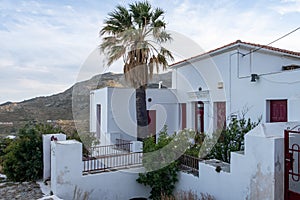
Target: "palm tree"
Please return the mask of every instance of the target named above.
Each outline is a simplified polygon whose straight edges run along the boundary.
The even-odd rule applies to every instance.
[[[107,62],[108,66],[123,57],[124,66],[123,68],[126,80],[136,91],[136,107],[137,129],[137,137],[139,141],[148,136],[148,117],[146,107],[146,90],[148,79],[152,79],[154,68],[158,72],[161,67],[164,71],[168,66],[168,59],[174,60],[170,51],[160,45],[171,40],[170,34],[166,32],[165,28],[166,24],[163,18],[164,11],[162,9],[158,8],[153,9],[148,1],[131,3],[128,8],[118,5],[115,10],[109,13],[108,16],[104,22],[104,26],[99,33],[104,38],[100,46],[101,51],[107,56]]]

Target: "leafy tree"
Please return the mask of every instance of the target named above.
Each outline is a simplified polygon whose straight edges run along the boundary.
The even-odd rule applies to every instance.
[[[204,133],[197,133],[195,137],[195,143],[191,145],[191,147],[186,150],[185,154],[195,157],[199,157],[200,156],[204,159],[217,159],[229,163],[230,161],[230,152],[239,151],[244,151],[244,135],[254,128],[260,123],[261,119],[259,118],[257,122],[252,122],[250,118],[246,120],[243,113],[241,118],[238,119],[234,118],[231,121],[221,132],[215,132],[210,136]]]
[[[60,132],[58,128],[53,127],[49,125],[39,124],[28,124],[23,128],[18,131],[18,136],[15,140],[10,143],[4,151],[5,155],[3,157],[3,170],[7,177],[9,179],[13,181],[31,181],[36,180],[42,176],[43,165],[42,160],[42,134],[48,134]]]
[[[94,145],[98,145],[99,143],[98,139],[92,133],[88,132],[84,132],[79,135],[77,131],[74,131],[74,132],[67,134],[67,139],[74,139],[82,143],[83,144],[82,149],[83,152],[83,156],[87,156],[88,157],[90,153],[90,148]]]
[[[225,129],[221,132],[220,136],[217,141],[217,142],[210,152],[206,158],[214,158],[229,163],[230,161],[230,152],[239,151],[245,150],[244,149],[244,135],[259,124],[260,120],[257,121],[259,122],[252,122],[250,118],[246,120],[243,116],[242,118],[238,119],[232,119],[231,121]]]
[[[146,138],[148,131],[148,119],[146,107],[146,90],[148,79],[152,77],[154,68],[158,71],[160,67],[164,70],[168,67],[168,59],[174,60],[170,51],[160,45],[171,40],[170,34],[165,31],[166,22],[163,19],[164,11],[159,8],[153,8],[148,1],[141,1],[139,2],[131,3],[128,8],[118,5],[114,11],[108,14],[108,18],[104,21],[105,25],[101,30],[100,33],[103,38],[100,48],[104,54],[106,54],[108,58],[108,66],[119,59],[123,57],[125,79],[130,83],[132,87],[136,89],[136,106],[137,128],[137,136],[139,140]]]
[[[144,173],[140,173],[137,182],[152,187],[150,198],[153,199],[161,199],[161,196],[171,196],[172,192],[175,187],[175,183],[178,181],[177,177],[177,173],[179,170],[179,163],[177,159],[181,156],[190,145],[190,138],[193,138],[195,132],[190,132],[186,130],[180,132],[171,136],[168,135],[166,126],[160,133],[156,144],[153,137],[149,137],[144,140],[143,152],[144,154],[143,161],[143,165],[147,171]]]
[[[3,157],[5,154],[5,150],[9,145],[12,141],[13,143],[13,139],[2,137],[0,139],[0,164],[2,167],[3,163]]]
[[[64,133],[59,126],[54,126],[49,124],[33,123],[28,123],[22,128],[18,132],[17,138],[11,141],[3,140],[0,141],[0,151],[4,174],[6,174],[7,178],[13,181],[33,181],[41,178],[43,171],[43,163],[42,156],[43,152],[42,147],[42,135],[45,134]],[[84,142],[83,149],[84,154],[87,155],[90,147],[95,141],[95,137],[90,133],[82,134],[82,137],[79,137],[77,131],[67,134],[67,139],[73,139]]]

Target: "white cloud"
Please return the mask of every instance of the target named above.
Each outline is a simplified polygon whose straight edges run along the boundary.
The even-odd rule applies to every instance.
[[[98,45],[99,41],[98,35],[99,25],[102,20],[101,12],[92,11],[88,13],[82,10],[78,11],[70,5],[61,6],[31,1],[21,1],[17,3],[9,1],[2,1],[0,10],[2,29],[0,26],[0,68],[2,71],[1,78],[6,82],[0,85],[0,93],[6,92],[6,88],[16,86],[22,90],[21,88],[26,87],[20,81],[16,81],[16,77],[21,77],[33,83],[37,83],[43,81],[45,85],[41,84],[32,84],[42,86],[37,88],[33,88],[27,93],[35,96],[45,94],[46,90],[50,94],[56,91],[61,91],[72,85],[75,81],[77,72],[90,51]],[[19,100],[23,97],[16,98],[7,94],[7,100]]]
[[[197,2],[186,0],[178,4],[167,19],[170,22],[168,27],[183,33],[189,36],[193,39],[206,50],[210,50],[232,42],[238,39],[249,42],[266,44],[276,39],[299,26],[298,19],[292,20],[289,18],[280,15],[272,9],[268,9],[274,5],[264,0],[253,1],[249,6],[246,1],[225,1],[210,1],[210,3]],[[291,44],[296,43],[300,40],[292,40],[292,37],[287,37],[285,44],[290,44],[288,45],[281,45],[284,43],[274,43],[275,46],[293,50],[297,50],[296,45],[290,45]],[[287,42],[289,38],[291,42]]]
[[[11,100],[14,101],[36,96],[50,94],[65,90],[74,83],[80,70],[81,64],[86,64],[85,60],[100,42],[98,34],[105,16],[119,3],[126,6],[130,0],[100,1],[95,0],[83,1],[60,1],[56,0],[50,1],[21,1],[1,0],[0,5],[0,67],[1,71],[0,78],[0,102]],[[300,0],[277,0],[273,1],[263,0],[246,1],[230,0],[216,0],[208,1],[186,0],[167,1],[151,0],[153,7],[162,7],[166,12],[165,18],[168,23],[167,28],[184,35],[195,41],[205,50],[210,50],[239,39],[250,42],[265,44],[276,39],[299,26],[299,19],[298,15],[291,16],[287,14],[300,14]],[[275,43],[274,46],[296,51],[300,51],[299,37],[300,31],[299,31]],[[99,63],[95,63],[89,70],[80,75],[79,80],[88,78],[95,73],[107,70]],[[122,68],[120,62],[108,69],[116,72]],[[31,88],[26,88],[25,84],[30,84]],[[189,51],[188,46],[181,50]],[[194,50],[190,54],[198,54]],[[183,53],[182,57],[189,54]],[[197,47],[189,47],[193,49]]]
[[[276,11],[282,15],[288,14],[291,13],[299,13],[300,11],[300,0],[282,0],[278,5],[274,5],[272,8]]]

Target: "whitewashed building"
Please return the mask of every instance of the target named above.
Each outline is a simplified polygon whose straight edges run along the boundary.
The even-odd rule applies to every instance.
[[[135,90],[128,88],[117,88],[107,87],[101,89],[95,90],[91,92],[90,103],[91,106],[90,111],[90,126],[91,132],[94,132],[100,140],[100,145],[108,145],[112,143],[116,143],[118,139],[125,141],[129,141],[136,140],[137,135],[135,107],[136,107],[135,98]],[[166,125],[168,125],[168,132],[171,134],[178,130],[180,126],[180,120],[178,117],[179,105],[176,96],[175,90],[162,88],[163,89],[147,89],[146,93],[148,117],[149,125],[148,124],[149,133],[157,133]]]
[[[179,62],[172,65],[172,89],[147,89],[147,108],[149,112],[149,131],[158,133],[164,125],[168,126],[169,133],[185,128],[191,128],[203,132],[211,132],[222,127],[226,121],[232,117],[238,117],[242,113],[246,113],[246,117],[256,121],[259,117],[264,122],[282,122],[299,120],[300,106],[300,52],[294,52],[267,46],[237,41],[208,52]],[[136,139],[135,110],[135,95],[133,89],[117,88],[105,88],[91,91],[90,106],[90,130],[98,135],[103,145],[115,143],[117,139],[132,140]]]

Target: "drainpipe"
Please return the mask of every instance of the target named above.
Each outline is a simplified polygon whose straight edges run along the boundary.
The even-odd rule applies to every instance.
[[[229,114],[231,114],[232,110],[231,111],[232,105],[231,107],[232,99],[232,62],[231,62],[233,54],[234,55],[240,55],[238,54],[244,55],[244,54],[239,52],[239,49],[237,49],[237,52],[230,54],[229,59],[229,98],[230,100],[229,104],[230,102],[229,106],[230,104],[229,109]],[[237,64],[237,68],[239,68],[239,61]]]

